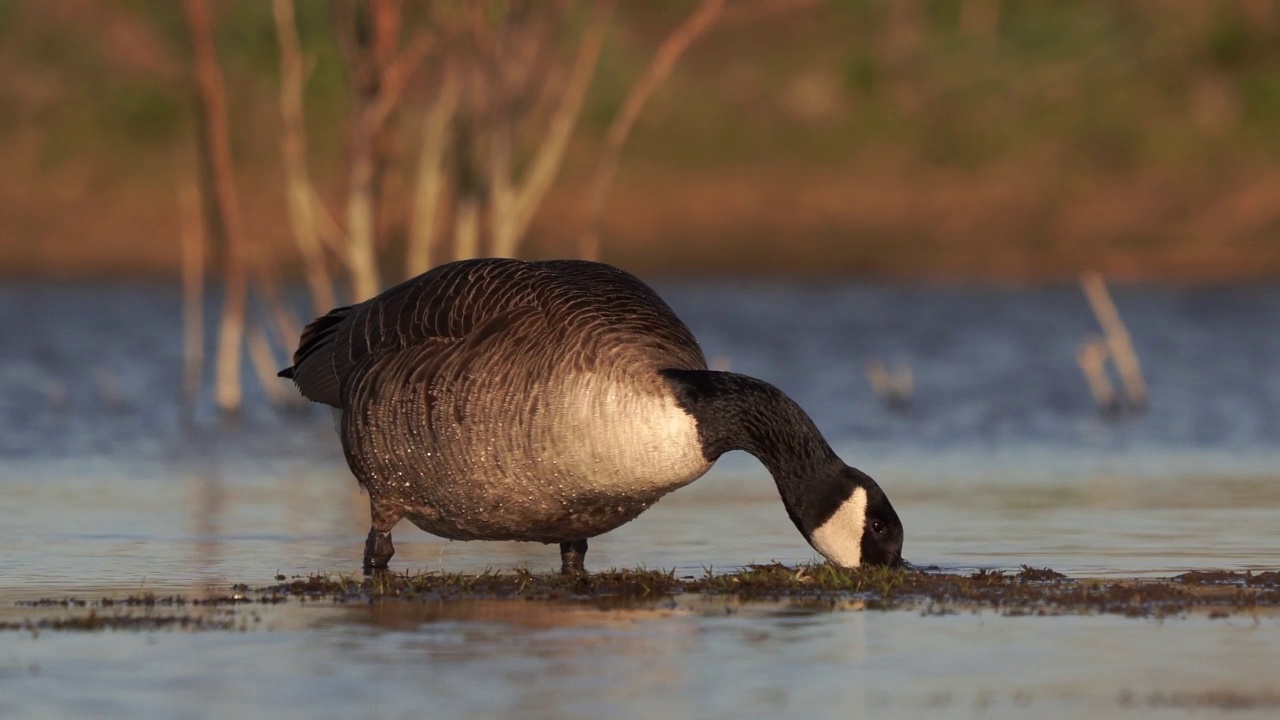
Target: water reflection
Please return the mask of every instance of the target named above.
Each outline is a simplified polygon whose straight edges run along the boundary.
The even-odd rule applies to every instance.
[[[221,550],[221,521],[225,508],[225,492],[219,479],[215,474],[202,474],[192,478],[195,498],[191,505],[193,512],[193,526],[194,536],[192,565],[198,578],[216,581],[213,569],[219,564]]]
[[[621,609],[495,601],[262,609],[265,633],[233,634],[8,635],[0,640],[0,716],[181,715],[636,717],[921,716],[1069,717],[1156,712],[1151,697],[1240,697],[1259,714],[1274,713],[1276,617],[1150,622],[1116,618],[1023,619],[963,614],[943,617],[814,608],[800,603],[760,606],[684,600]],[[1280,502],[1280,289],[1119,289],[1116,296],[1147,366],[1152,412],[1115,423],[1098,417],[1075,362],[1075,343],[1094,323],[1076,289],[998,290],[697,283],[668,285],[663,291],[718,362],[775,382],[801,401],[846,459],[881,480],[905,521],[907,559],[946,569],[1048,567],[1076,576],[1168,576],[1191,569],[1274,569],[1280,562],[1274,527]],[[0,347],[0,618],[20,618],[15,599],[186,591],[316,572],[358,573],[369,513],[324,413],[275,414],[248,385],[251,407],[237,427],[218,426],[206,412],[183,432],[179,404],[181,334],[174,288],[9,285],[0,289],[0,335],[24,340]],[[815,558],[785,515],[771,481],[754,460],[738,454],[628,525],[591,543],[591,566],[673,568],[682,575],[775,560],[791,563]],[[471,572],[518,567],[547,571],[559,565],[556,548],[533,543],[448,543],[404,524],[397,529],[395,569]],[[883,408],[862,372],[871,357],[905,358],[913,371],[913,403],[906,413]]]
[[[342,467],[329,466],[262,476],[213,473],[183,475],[184,480],[160,484],[124,478],[68,476],[9,481],[0,497],[0,572],[8,595],[72,591],[82,587],[124,587],[183,590],[236,582],[267,583],[279,573],[291,576],[320,572],[358,573],[367,520],[367,501]],[[1280,546],[1274,540],[1274,519],[1280,511],[1280,484],[1269,478],[1191,478],[1157,483],[1145,478],[1106,477],[1083,483],[1021,486],[1007,482],[956,483],[953,487],[903,478],[892,487],[909,533],[904,554],[914,563],[956,570],[1017,567],[1024,563],[1077,575],[1171,575],[1191,569],[1270,569],[1280,564]],[[761,470],[724,468],[664,500],[637,520],[592,542],[592,568],[653,567],[694,575],[775,560],[792,563],[816,558],[786,516],[769,479]],[[534,543],[458,543],[436,538],[403,523],[397,530],[395,569],[464,572],[521,567],[547,572],[558,566],[557,548]]]
[[[730,613],[689,609],[630,610],[550,609],[518,600],[504,605],[464,603],[443,613],[326,606],[294,609],[291,614],[311,618],[305,628],[238,634],[50,634],[8,637],[0,649],[0,667],[39,668],[38,672],[0,673],[0,710],[9,716],[305,715],[311,717],[675,717],[919,717],[1091,717],[1168,712],[1154,700],[1182,699],[1199,717],[1234,708],[1267,716],[1280,706],[1275,697],[1274,639],[1280,628],[1275,617],[1156,622],[1114,617],[1005,618],[966,614],[921,617],[913,613],[849,612],[804,613],[778,608]],[[1253,704],[1238,707],[1213,705],[1215,697]]]

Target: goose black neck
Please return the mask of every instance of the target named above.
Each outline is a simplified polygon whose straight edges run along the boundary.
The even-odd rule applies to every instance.
[[[744,450],[759,458],[784,491],[791,482],[823,477],[844,466],[804,410],[780,390],[766,382],[741,374],[704,370],[670,370],[662,372],[676,390],[677,402],[696,419],[704,455],[712,462],[727,451]]]

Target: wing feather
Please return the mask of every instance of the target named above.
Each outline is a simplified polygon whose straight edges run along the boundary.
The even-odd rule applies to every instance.
[[[493,346],[492,338],[500,336],[512,318],[529,312],[542,313],[552,324],[580,326],[594,332],[616,332],[669,358],[672,366],[690,368],[705,367],[705,358],[692,334],[653,290],[632,275],[602,263],[572,260],[533,262],[491,258],[448,263],[391,288],[365,302],[334,310],[310,323],[303,332],[291,367],[281,371],[280,376],[293,379],[306,398],[342,409],[344,390],[361,367],[368,367],[380,357],[415,347],[423,356],[417,360],[430,365],[430,354],[447,351],[465,339],[470,347]],[[470,338],[477,331],[485,337]]]

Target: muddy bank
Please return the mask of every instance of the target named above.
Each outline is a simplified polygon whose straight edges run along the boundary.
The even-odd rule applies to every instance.
[[[598,610],[639,610],[670,607],[683,601],[699,601],[729,613],[745,604],[777,604],[805,610],[904,610],[930,614],[991,611],[1002,616],[1096,614],[1165,618],[1202,614],[1214,618],[1273,611],[1280,606],[1280,572],[1241,573],[1228,571],[1192,572],[1165,579],[1074,579],[1047,568],[1024,566],[1017,572],[983,570],[967,575],[931,571],[888,569],[843,570],[826,565],[769,565],[749,566],[737,572],[694,576],[659,570],[613,570],[575,575],[537,574],[517,569],[476,574],[383,572],[368,576],[321,574],[290,578],[278,575],[275,583],[257,587],[241,584],[197,596],[142,593],[118,597],[65,597],[20,601],[9,611],[30,611],[26,619],[0,620],[0,630],[136,630],[249,630],[261,624],[263,608],[295,606],[406,605],[508,601],[580,605]]]

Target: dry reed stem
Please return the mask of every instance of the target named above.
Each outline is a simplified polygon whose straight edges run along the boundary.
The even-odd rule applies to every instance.
[[[1093,311],[1104,332],[1108,351],[1117,369],[1128,400],[1135,408],[1142,409],[1148,405],[1148,395],[1140,364],[1128,330],[1122,320],[1100,273],[1087,271],[1081,278],[1082,287]]]
[[[203,313],[205,240],[199,191],[195,183],[186,182],[179,185],[178,192],[179,219],[182,262],[183,330],[183,369],[182,408],[188,422],[194,418],[200,389],[204,358]]]
[[[277,377],[278,364],[265,333],[260,325],[254,325],[248,335],[248,346],[250,358],[254,369],[265,395],[270,403],[275,406],[286,404],[293,395],[286,391],[286,386]]]
[[[192,524],[197,539],[193,548],[192,559],[196,568],[200,569],[199,576],[209,576],[215,574],[209,571],[218,565],[221,547],[221,519],[224,513],[226,502],[226,493],[219,475],[214,471],[200,473],[189,479],[193,484],[194,501],[190,503],[192,510]],[[205,586],[196,589],[196,597],[202,599],[216,596],[213,588]]]
[[[311,206],[315,212],[315,217],[318,221],[319,237],[328,249],[345,263],[347,258],[347,235],[313,186]]]
[[[398,50],[401,21],[401,4],[396,0],[370,0],[372,31],[367,38],[357,30],[358,13],[353,2],[340,3],[339,36],[352,75],[353,101],[350,141],[350,164],[347,209],[347,260],[352,277],[354,300],[358,302],[376,295],[380,288],[376,251],[377,220],[376,211],[380,201],[379,173],[386,121],[399,102],[406,82],[432,46],[426,35],[416,36],[404,51]]]
[[[1106,371],[1106,363],[1108,352],[1105,340],[1100,337],[1094,336],[1080,346],[1077,351],[1076,359],[1088,384],[1092,396],[1100,411],[1111,412],[1117,408],[1118,401],[1114,388]]]
[[[353,130],[349,194],[347,208],[347,261],[352,277],[353,301],[360,302],[376,295],[380,286],[376,258],[375,235],[376,225],[375,206],[375,188],[376,166],[373,154],[373,140],[364,129]],[[363,125],[357,121],[353,126]]]
[[[889,408],[902,410],[909,406],[913,398],[913,377],[911,367],[905,364],[895,363],[892,371],[887,368],[883,361],[878,358],[873,358],[865,364],[865,373],[875,393]]]
[[[405,262],[406,274],[411,278],[432,268],[432,251],[440,224],[440,210],[446,188],[443,166],[449,139],[449,129],[458,107],[461,85],[456,69],[450,64],[445,67],[440,89],[435,101],[425,115],[419,153],[416,184],[413,200],[413,211]]]
[[[294,238],[304,261],[306,277],[316,314],[323,314],[337,305],[332,282],[327,268],[316,220],[315,195],[307,161],[307,138],[304,108],[304,67],[297,30],[293,0],[273,0],[273,12],[280,54],[280,105],[282,121],[282,150],[286,181],[289,218]]]
[[[216,52],[207,0],[184,0],[185,17],[192,44],[204,142],[200,144],[205,170],[204,193],[211,198],[212,216],[225,241],[224,266],[224,306],[220,324],[215,373],[215,403],[225,413],[237,412],[242,404],[241,363],[247,308],[248,283],[245,268],[245,257],[239,204],[235,186],[230,144],[224,83]]]
[[[592,14],[584,31],[575,60],[564,90],[531,162],[529,171],[520,188],[515,190],[511,205],[510,227],[494,246],[495,255],[508,256],[513,255],[557,174],[583,106],[603,45],[608,22],[615,4],[613,0],[601,0],[594,4]]]
[[[494,119],[490,125],[489,158],[488,174],[489,178],[489,229],[491,241],[491,255],[497,257],[510,257],[514,255],[518,242],[514,212],[518,190],[513,185],[512,171],[513,135],[512,122],[508,117],[502,116]]]
[[[250,255],[250,265],[257,283],[262,302],[265,306],[283,346],[291,347],[301,338],[302,326],[293,312],[283,300],[272,267],[255,252]]]
[[[670,75],[676,62],[695,40],[708,30],[724,9],[724,0],[704,0],[661,44],[647,68],[632,86],[617,114],[607,130],[600,153],[588,182],[586,204],[586,228],[579,244],[579,256],[588,259],[600,259],[599,229],[602,218],[605,199],[618,165],[621,151],[641,112],[654,92]]]

